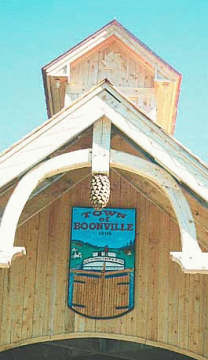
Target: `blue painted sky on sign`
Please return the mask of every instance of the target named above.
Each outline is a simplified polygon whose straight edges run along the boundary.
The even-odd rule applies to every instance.
[[[119,248],[128,245],[135,240],[135,209],[126,209],[110,208],[106,208],[101,211],[96,211],[90,208],[75,207],[72,211],[72,240],[77,240],[94,245],[99,246],[104,246],[108,245],[110,249],[111,248]]]
[[[86,1],[80,0],[73,1],[69,0],[0,0],[1,9],[0,14],[0,22],[1,26],[0,39],[1,54],[0,58],[1,80],[0,113],[0,151],[9,146],[47,119],[45,102],[41,74],[41,67],[110,21],[115,18],[160,56],[183,75],[175,137],[203,160],[208,161],[208,93],[207,89],[208,77],[208,68],[207,64],[208,52],[208,28],[207,24],[208,12],[208,0],[177,0],[173,1],[161,0],[150,0],[146,2],[135,0],[128,2],[124,0],[107,0],[103,1],[91,0]]]

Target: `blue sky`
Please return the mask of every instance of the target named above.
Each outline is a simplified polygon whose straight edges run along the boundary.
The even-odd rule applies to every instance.
[[[208,162],[208,50],[208,0],[176,0],[172,2],[165,0],[149,0],[145,2],[138,0],[127,1],[121,0],[107,0],[103,1],[89,0],[0,0],[0,47],[1,51],[0,62],[1,75],[0,118],[0,152],[11,145],[37,126],[47,119],[45,101],[41,73],[41,67],[110,21],[115,18],[160,56],[183,75],[176,127],[175,137],[203,160]]]

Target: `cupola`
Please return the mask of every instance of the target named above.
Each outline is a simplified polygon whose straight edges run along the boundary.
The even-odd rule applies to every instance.
[[[180,88],[181,75],[154,53],[143,43],[122,26],[118,21],[114,20],[59,57],[51,62],[42,69],[45,89],[48,116],[51,117],[63,108],[69,106],[70,104],[104,79],[108,79],[116,89],[153,121],[162,127],[168,134],[174,134],[178,100]]]

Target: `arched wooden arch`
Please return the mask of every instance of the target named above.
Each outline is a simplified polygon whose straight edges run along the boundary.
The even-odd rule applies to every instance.
[[[110,155],[110,166],[129,171],[148,178],[157,184],[165,192],[169,199],[175,212],[180,229],[182,248],[182,252],[171,252],[172,259],[180,264],[184,272],[208,272],[208,253],[202,253],[196,238],[196,231],[193,217],[189,205],[176,181],[164,170],[157,165],[153,164],[148,161],[126,153],[111,150]],[[22,211],[31,193],[38,185],[42,181],[47,177],[50,177],[60,173],[80,168],[91,166],[92,154],[92,149],[86,149],[64,154],[63,154],[38,165],[26,174],[20,181],[9,200],[2,219],[0,231],[0,262],[1,266],[9,266],[13,256],[25,252],[25,248],[14,247],[14,241],[17,224]]]
[[[15,343],[14,344],[4,345],[0,347],[0,360],[5,359],[5,351],[17,348],[20,350],[20,347],[30,345],[35,346],[33,345],[43,344],[47,342],[55,342],[65,340],[71,341],[75,340],[102,339],[107,341],[112,340],[129,343],[129,344],[134,343],[134,344],[143,345],[147,347],[152,347],[170,351],[170,352],[174,352],[178,359],[183,360],[183,356],[180,358],[180,354],[190,358],[193,358],[199,360],[207,360],[207,358],[201,355],[195,353],[186,349],[182,349],[174,345],[168,344],[161,342],[145,339],[140,337],[121,334],[89,332],[79,332],[75,333],[53,335],[26,339]],[[87,350],[86,344],[82,344],[82,348]],[[138,359],[138,349],[135,354],[136,359]],[[161,353],[159,357],[161,359]],[[171,357],[173,359],[173,353]],[[133,356],[131,356],[131,360],[132,360]],[[66,358],[69,359],[69,356]]]

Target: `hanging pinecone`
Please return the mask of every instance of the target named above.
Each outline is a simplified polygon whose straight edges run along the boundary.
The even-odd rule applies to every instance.
[[[101,174],[97,174],[92,176],[91,182],[90,193],[90,200],[93,207],[97,210],[99,210],[106,206],[109,200],[110,194],[110,182],[108,176]]]

